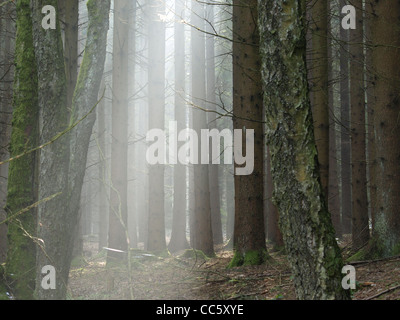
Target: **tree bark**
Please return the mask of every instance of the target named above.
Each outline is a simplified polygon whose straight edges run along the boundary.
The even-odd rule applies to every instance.
[[[233,2],[233,111],[234,115],[233,122],[234,129],[241,129],[244,136],[247,129],[254,129],[254,171],[249,175],[235,175],[235,199],[234,246],[235,254],[230,266],[236,266],[241,264],[258,265],[266,260],[266,251],[263,206],[264,188],[263,178],[264,170],[264,128],[262,122],[263,114],[262,86],[260,69],[261,65],[261,58],[259,52],[259,35],[257,23],[257,0],[246,1],[238,0]]]
[[[129,82],[128,73],[130,32],[128,23],[132,8],[132,1],[128,0],[114,1],[113,55],[112,84],[112,115],[111,172],[110,204],[109,215],[109,224],[108,247],[126,252],[128,248],[127,209],[128,156],[128,116]],[[115,251],[107,251],[107,263],[120,259],[124,256]]]
[[[349,46],[348,42],[349,38],[349,31],[342,28],[340,28],[340,38],[342,42],[340,49],[340,90],[341,112],[341,193],[341,204],[342,230],[343,234],[350,234],[351,232],[352,207],[351,196],[351,151],[350,128],[350,110],[349,65],[349,58],[348,56]],[[345,0],[340,0],[340,9],[347,3]]]
[[[351,59],[350,64],[350,90],[351,112],[351,142],[352,186],[352,240],[354,249],[360,248],[368,242],[369,238],[369,226],[366,169],[366,157],[365,102],[364,77],[364,57],[363,34],[363,4],[362,0],[357,0],[352,2],[356,9],[357,28],[350,33],[350,55]]]
[[[280,214],[280,223],[289,260],[293,271],[296,294],[299,299],[349,299],[349,293],[341,288],[341,276],[342,263],[340,251],[335,239],[335,234],[325,201],[319,179],[318,162],[313,127],[307,78],[306,51],[305,1],[261,0],[259,4],[260,47],[262,59],[262,79],[264,87],[264,101],[266,113],[267,138],[269,142],[271,157],[271,170],[274,182],[274,198]]]
[[[376,188],[374,203],[374,212],[373,247],[375,254],[383,257],[398,254],[400,250],[400,216],[398,208],[400,207],[400,170],[399,165],[400,151],[398,147],[400,143],[400,128],[398,122],[398,112],[400,105],[399,91],[400,77],[400,67],[397,62],[400,58],[400,35],[398,29],[393,27],[399,25],[400,3],[378,2],[370,2],[372,13],[370,41],[373,45],[371,56],[371,62],[373,73],[373,94],[374,98],[372,102],[374,108],[373,121],[373,127],[375,136],[374,153],[376,160],[376,165],[374,169]]]
[[[35,203],[38,199],[37,188],[37,164],[38,152],[33,152],[10,162],[9,167],[6,209],[8,216],[8,248],[6,264],[6,276],[11,288],[12,295],[19,299],[33,299],[35,279],[36,254],[35,245],[37,214],[37,209],[33,208],[26,212],[16,215],[21,210]],[[30,15],[30,9],[29,0],[17,1],[17,23],[14,84],[13,93],[13,117],[10,147],[10,156],[14,157],[36,147],[39,139],[38,128],[39,111],[37,86],[38,80],[32,34],[32,21]]]
[[[36,296],[40,299],[65,299],[73,246],[79,219],[79,208],[81,193],[86,166],[88,148],[93,126],[95,121],[95,114],[91,112],[98,102],[98,92],[103,72],[106,50],[106,46],[110,0],[99,1],[89,0],[87,4],[88,9],[89,21],[85,51],[73,97],[70,124],[74,123],[78,120],[83,119],[69,134],[42,150],[41,159],[41,171],[44,196],[48,193],[53,193],[61,189],[62,195],[51,201],[45,202],[46,206],[39,207],[40,219],[38,235],[44,242],[46,250],[38,250],[36,285]],[[66,102],[66,82],[61,39],[59,30],[45,30],[41,28],[42,11],[43,4],[41,0],[34,0],[33,4],[36,29],[34,33],[39,71],[39,77],[43,82],[39,89],[43,117],[42,138],[46,141],[57,133],[65,129],[68,124]],[[45,265],[54,265],[56,272],[56,290],[44,290],[41,286],[41,268]],[[52,72],[47,71],[46,67],[50,67]],[[52,5],[57,8],[56,0]],[[42,157],[44,149],[46,154]]]

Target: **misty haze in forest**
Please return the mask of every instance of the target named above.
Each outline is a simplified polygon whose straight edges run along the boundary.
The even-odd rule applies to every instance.
[[[388,259],[400,254],[400,180],[398,112],[400,70],[399,31],[386,29],[388,23],[399,25],[394,8],[371,0],[330,0],[206,0],[3,0],[0,9],[0,300],[119,299],[281,299],[348,300],[354,297],[354,262]],[[256,284],[250,291],[252,280],[268,278],[272,285]],[[215,288],[207,293],[204,282]],[[346,274],[350,285],[341,281]],[[174,312],[164,307],[160,313]]]

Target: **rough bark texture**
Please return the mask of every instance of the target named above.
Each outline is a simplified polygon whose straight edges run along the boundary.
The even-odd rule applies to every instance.
[[[38,238],[42,240],[38,243],[37,258],[36,283],[36,295],[38,299],[57,298],[65,294],[68,271],[65,268],[65,254],[67,234],[71,229],[63,223],[67,218],[67,191],[66,187],[68,179],[68,137],[65,135],[40,151],[39,177],[39,200],[43,200],[55,194],[60,193],[57,197],[49,201],[45,201],[38,206]],[[40,143],[44,144],[68,127],[68,109],[66,103],[66,82],[61,34],[57,16],[56,30],[44,30],[41,25],[43,17],[42,11],[43,5],[51,5],[57,8],[57,1],[32,0],[33,34],[38,74],[38,93],[40,113],[39,125],[40,133]],[[57,290],[41,290],[42,266],[51,265],[56,269],[56,276]]]
[[[398,62],[400,58],[400,35],[398,30],[395,26],[399,25],[400,3],[383,1],[371,2],[373,17],[371,23],[373,27],[371,31],[371,41],[374,45],[371,56],[371,63],[373,71],[373,92],[374,100],[372,101],[375,111],[373,115],[373,126],[375,139],[374,148],[374,154],[376,158],[375,177],[376,189],[374,203],[374,214],[375,218],[373,232],[375,253],[383,257],[400,253],[400,216],[399,212],[400,202],[400,179],[399,175],[400,157],[400,127],[398,122],[400,101],[400,92],[399,88],[400,78],[400,66]]]
[[[257,0],[247,1],[238,0],[233,2],[234,6],[233,11],[233,109],[234,116],[233,123],[234,129],[243,129],[242,136],[246,135],[245,130],[254,129],[254,171],[249,175],[235,175],[234,179],[235,185],[235,201],[234,244],[235,256],[231,262],[231,266],[243,264],[257,265],[265,261],[266,255],[263,203],[264,189],[263,179],[264,165],[264,130],[262,122],[263,116],[263,104],[261,74],[260,70],[261,62],[258,45],[260,39],[257,24]]]
[[[327,39],[328,33],[328,1],[319,0],[315,0],[310,2],[311,6],[311,21],[309,21],[309,25],[312,38],[311,55],[311,62],[312,74],[311,78],[312,94],[311,102],[314,125],[314,132],[318,155],[318,160],[321,183],[325,197],[328,193],[329,169],[329,125],[328,84],[328,43]]]
[[[259,23],[261,39],[260,44],[262,59],[262,79],[264,87],[264,101],[266,112],[267,138],[270,144],[271,160],[271,169],[275,187],[274,198],[280,214],[280,223],[289,260],[292,267],[297,297],[301,299],[349,299],[349,293],[341,288],[341,280],[342,260],[319,180],[318,163],[313,127],[307,79],[307,70],[305,60],[306,49],[305,32],[305,1],[259,0]]]
[[[21,214],[15,215],[21,210],[31,205],[37,201],[37,160],[38,152],[33,152],[10,162],[9,169],[6,210],[8,217],[8,248],[6,264],[6,275],[12,295],[18,299],[33,299],[35,280],[36,255],[34,238],[36,234],[36,227],[37,213],[35,208]],[[32,21],[30,15],[30,9],[29,0],[22,0],[17,2],[17,24],[13,107],[13,117],[10,150],[10,156],[14,157],[36,147],[38,143],[38,122],[39,112],[37,90],[38,80],[32,34]]]
[[[127,211],[128,149],[128,98],[129,87],[128,72],[129,36],[129,27],[128,23],[133,3],[129,0],[114,1],[113,53],[112,86],[112,119],[111,152],[111,183],[110,196],[109,227],[108,246],[114,249],[126,251],[128,247],[127,228]],[[111,262],[112,259],[118,259],[122,258],[122,254],[114,251],[107,251],[107,262]]]
[[[66,70],[67,92],[67,104],[69,108],[72,103],[72,99],[77,79],[78,67],[78,30],[79,8],[79,0],[63,0],[65,12],[65,24],[64,31],[65,35],[64,48],[64,54]]]
[[[149,9],[148,42],[149,66],[148,84],[149,124],[149,130],[154,129],[159,129],[164,130],[165,110],[165,23],[160,19],[160,15],[165,14],[165,3],[155,0],[148,1]],[[151,251],[163,251],[166,247],[165,230],[164,195],[164,164],[149,165],[149,203],[147,245],[147,249]]]
[[[200,164],[199,160],[199,164],[195,164],[193,169],[194,173],[194,197],[195,203],[193,219],[191,222],[192,226],[192,232],[191,237],[193,248],[202,251],[207,255],[214,255],[212,228],[211,225],[211,215],[208,164]],[[204,109],[205,105],[204,101],[206,97],[206,77],[205,70],[206,66],[205,55],[205,37],[203,32],[198,30],[203,30],[205,26],[204,21],[205,9],[204,4],[194,0],[192,0],[191,24],[195,26],[199,29],[192,28],[191,34],[192,48],[191,46],[192,64],[192,99],[194,105]],[[197,108],[193,108],[193,128],[197,133],[198,137],[201,137],[201,129],[207,129],[206,112]],[[199,150],[198,155],[201,155],[199,143]]]
[[[266,189],[266,199],[263,201],[266,201],[267,221],[267,237],[277,249],[284,247],[283,237],[279,227],[279,213],[277,208],[273,202],[273,181],[271,173],[271,166],[270,155],[269,150],[267,150],[266,165],[266,181],[265,185]]]
[[[106,46],[110,0],[100,1],[89,0],[87,4],[89,17],[89,23],[85,51],[73,98],[70,122],[72,124],[88,115],[85,119],[66,136],[43,150],[47,153],[46,157],[41,158],[43,191],[47,193],[53,193],[66,185],[68,189],[61,189],[64,193],[52,201],[48,201],[42,211],[38,232],[44,242],[45,250],[38,250],[36,294],[39,299],[64,299],[66,295],[66,289],[74,241],[79,219],[79,208],[81,192],[86,165],[88,147],[96,114],[90,112],[98,101],[98,92],[103,72],[106,50]],[[51,94],[46,101],[41,101],[49,104],[41,112],[54,112],[51,119],[51,114],[45,115],[43,119],[48,121],[43,128],[41,138],[46,140],[53,136],[63,128],[64,119],[67,115],[66,110],[66,85],[61,38],[58,30],[41,30],[41,9],[44,4],[38,0],[34,0],[34,7],[35,21],[38,29],[35,30],[37,59],[39,68],[39,78],[44,87],[39,87],[39,91],[46,99],[46,94]],[[56,290],[44,290],[41,286],[41,267],[51,264],[56,268]],[[69,137],[69,146],[64,140]],[[47,71],[46,67],[50,67],[52,72]],[[65,160],[69,162],[65,168]],[[57,59],[53,64],[48,63]],[[68,126],[68,119],[64,121]],[[51,32],[57,32],[56,36]]]
[[[366,114],[365,103],[364,76],[364,56],[362,0],[357,0],[352,2],[356,8],[357,24],[357,28],[350,33],[350,90],[351,112],[351,140],[352,188],[352,234],[353,248],[356,249],[361,247],[367,243],[369,239],[369,228],[366,167],[366,135],[365,118]]]

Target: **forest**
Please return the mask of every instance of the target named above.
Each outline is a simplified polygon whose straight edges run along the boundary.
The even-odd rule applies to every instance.
[[[243,308],[232,300],[400,300],[400,1],[353,0],[0,0],[0,300],[71,300],[232,301],[228,304],[198,306],[202,314],[243,314]],[[154,313],[188,316],[190,309],[159,304]]]

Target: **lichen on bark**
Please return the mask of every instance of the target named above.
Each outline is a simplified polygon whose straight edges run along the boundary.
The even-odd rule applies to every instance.
[[[340,251],[335,239],[335,235],[323,194],[320,182],[316,147],[315,143],[307,77],[306,61],[305,57],[306,49],[305,34],[306,30],[305,17],[305,1],[290,0],[286,1],[259,0],[260,51],[262,56],[262,79],[264,87],[264,104],[266,111],[267,141],[271,155],[271,172],[274,183],[274,200],[279,210],[281,227],[289,260],[292,267],[297,297],[301,299],[349,299],[349,294],[341,288],[341,273],[342,261]]]

